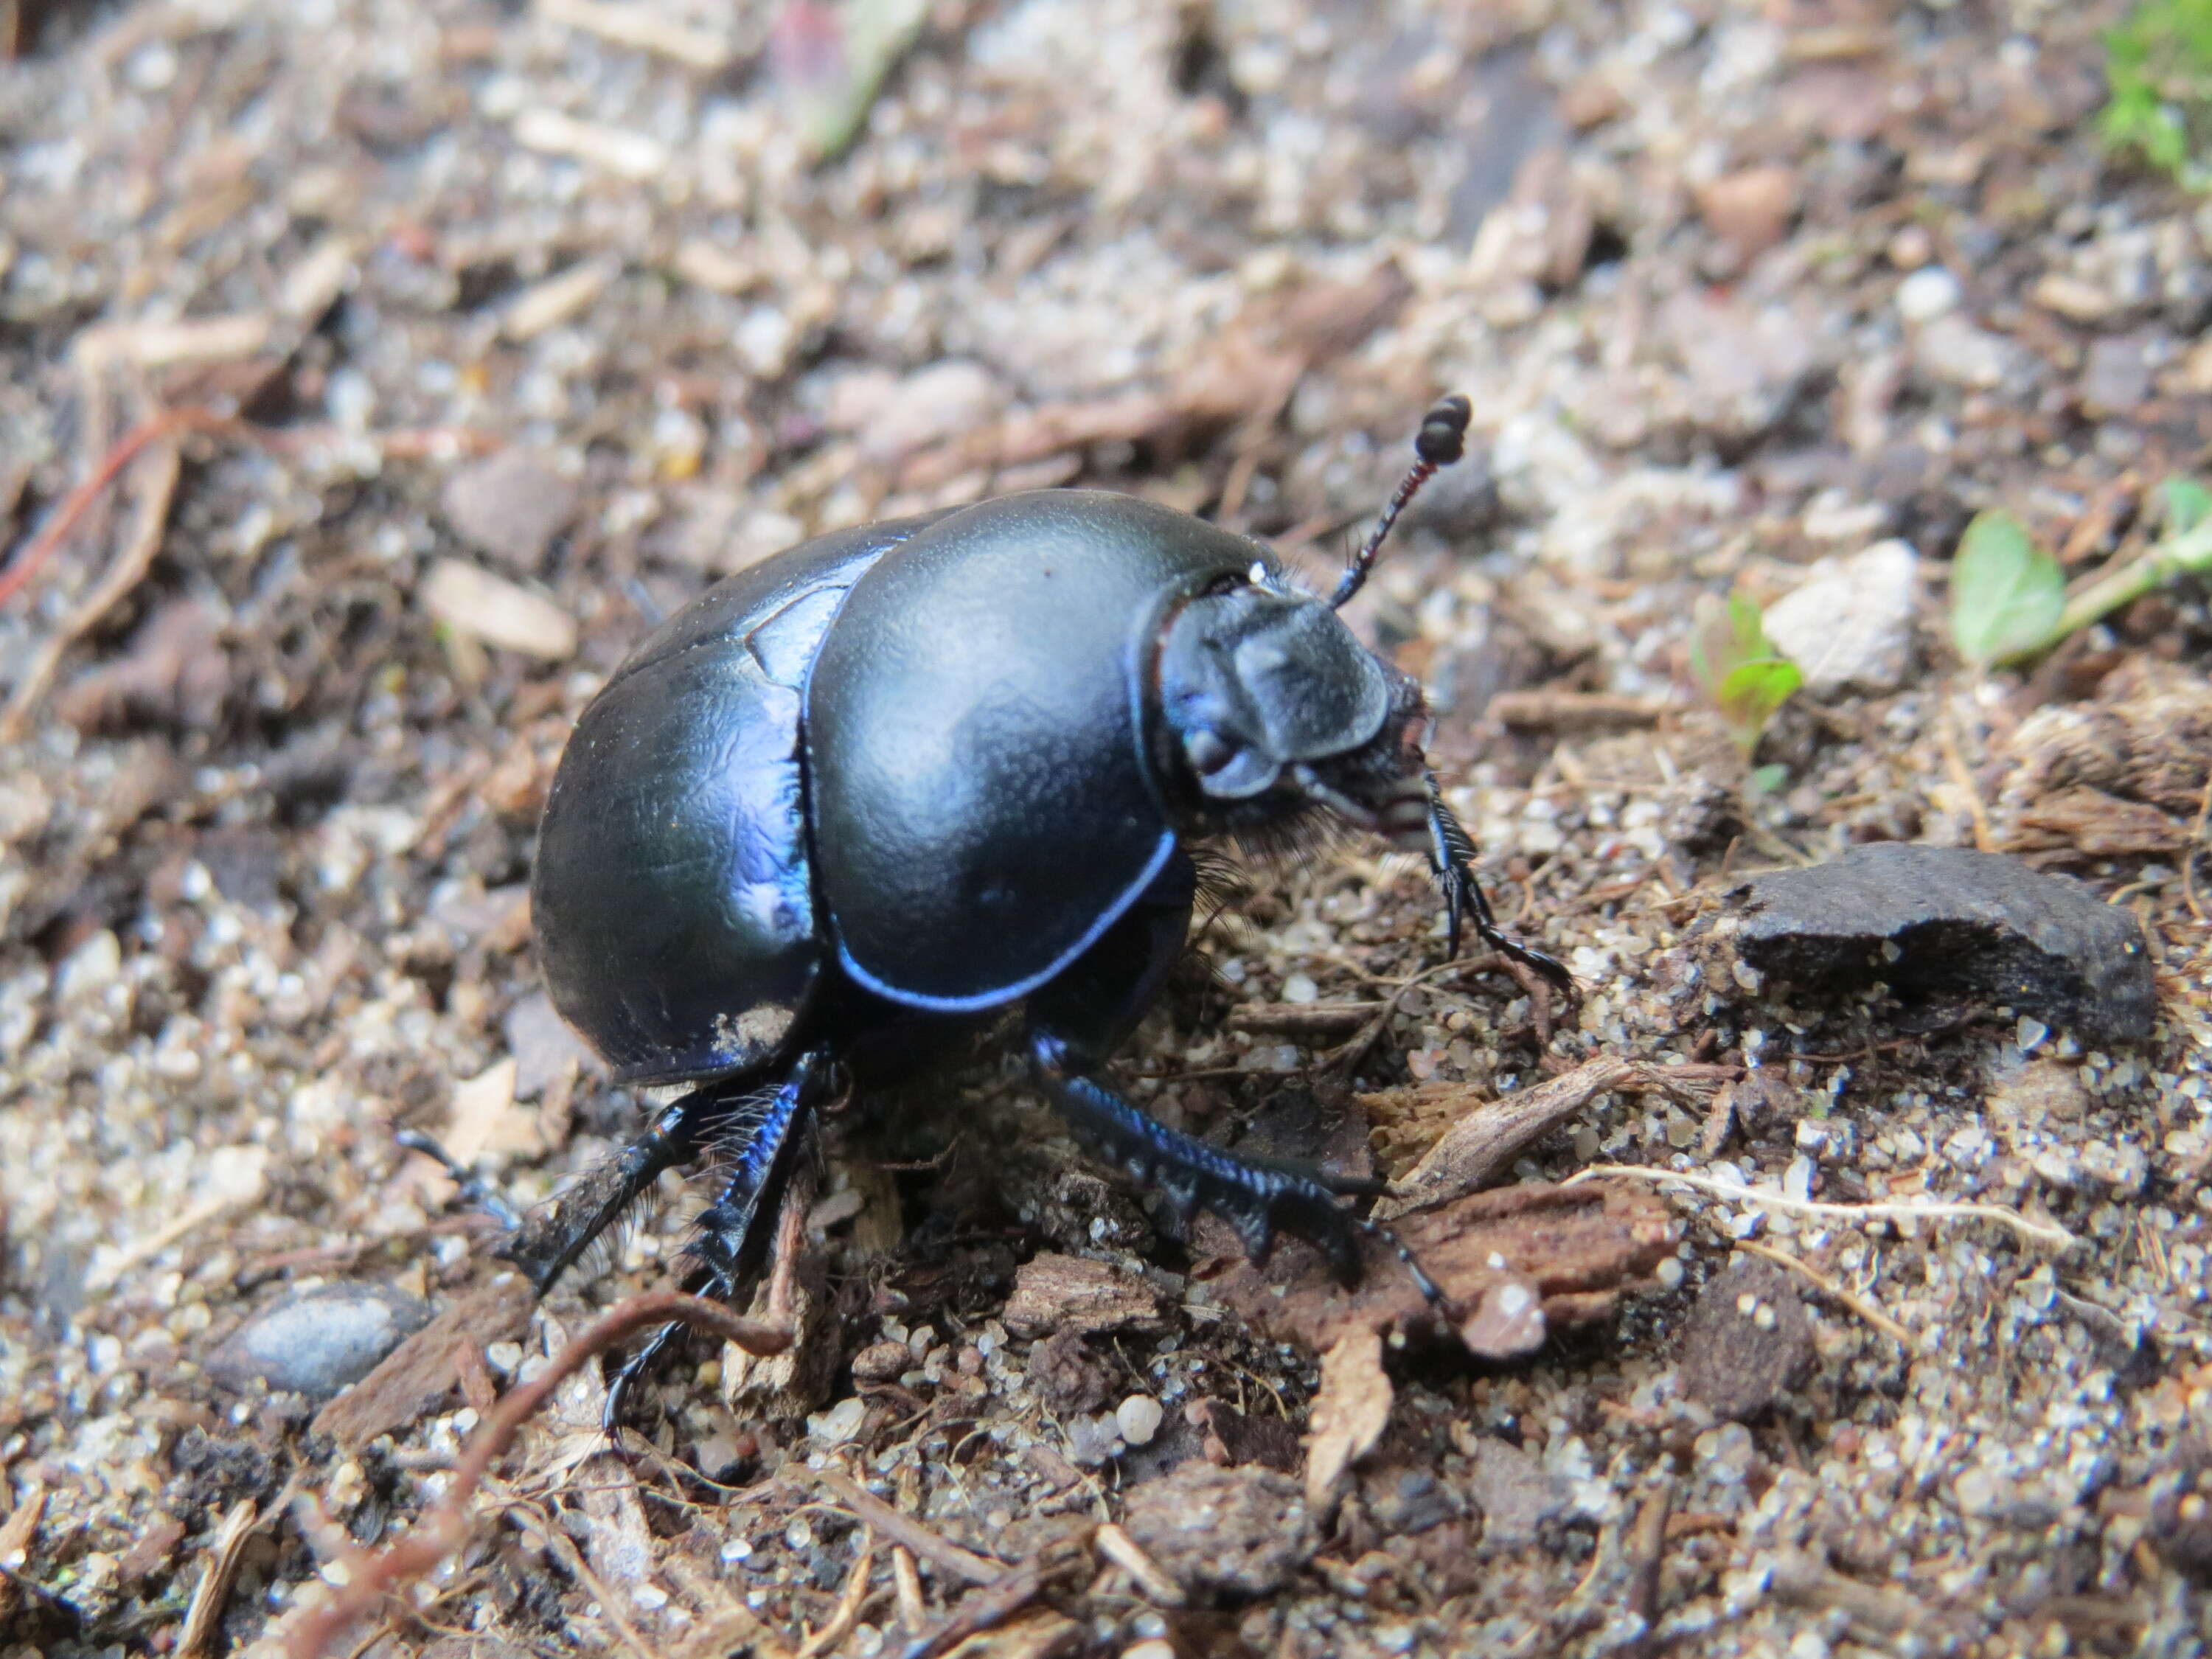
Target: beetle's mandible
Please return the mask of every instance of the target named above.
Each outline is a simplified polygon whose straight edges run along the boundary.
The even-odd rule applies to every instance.
[[[1417,683],[1364,647],[1335,612],[1359,587],[1394,519],[1430,473],[1461,457],[1469,405],[1449,398],[1423,422],[1413,465],[1328,600],[1300,591],[1263,544],[1164,507],[1103,491],[1044,490],[822,536],[738,573],[677,614],[630,654],[586,709],[562,759],[545,806],[532,894],[538,953],[556,1007],[629,1083],[693,1085],[641,1138],[514,1236],[507,1249],[544,1290],[661,1171],[717,1149],[734,1164],[691,1243],[695,1289],[727,1297],[755,1262],[772,1198],[820,1108],[847,1079],[896,1072],[933,1040],[963,1037],[1020,1003],[1018,1045],[1037,1087],[1085,1138],[1160,1193],[1171,1220],[1202,1206],[1226,1218],[1256,1256],[1281,1226],[1311,1240],[1348,1276],[1358,1222],[1321,1176],[1253,1164],[1156,1122],[1099,1079],[1184,947],[1196,887],[1192,848],[1214,837],[1283,834],[1332,816],[1425,854],[1439,883],[1455,952],[1464,921],[1522,973],[1571,990],[1565,969],[1498,931],[1474,877],[1472,842],[1443,801],[1420,749],[1426,714]]]

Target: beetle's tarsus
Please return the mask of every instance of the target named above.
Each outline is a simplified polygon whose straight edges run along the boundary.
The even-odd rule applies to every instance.
[[[1446,910],[1448,960],[1458,957],[1464,921],[1471,922],[1477,936],[1510,963],[1538,975],[1571,1000],[1576,992],[1572,975],[1563,963],[1513,938],[1498,927],[1473,868],[1476,853],[1472,838],[1445,802],[1432,773],[1426,779],[1429,809],[1430,860]],[[1523,973],[1514,975],[1528,985]]]
[[[511,1232],[523,1224],[519,1212],[482,1174],[459,1162],[434,1137],[416,1129],[401,1129],[394,1133],[394,1139],[400,1146],[428,1156],[440,1164],[459,1188],[460,1197]]]
[[[690,1293],[723,1302],[732,1299],[746,1275],[757,1265],[767,1237],[763,1219],[774,1212],[767,1199],[783,1189],[794,1158],[811,1130],[814,1109],[829,1096],[835,1066],[820,1053],[802,1054],[783,1082],[764,1095],[756,1094],[726,1102],[726,1109],[702,1133],[733,1159],[722,1193],[698,1218],[684,1254],[698,1265],[685,1284]],[[602,1425],[612,1438],[626,1413],[628,1395],[639,1379],[686,1328],[674,1322],[662,1328],[622,1365],[610,1382]]]

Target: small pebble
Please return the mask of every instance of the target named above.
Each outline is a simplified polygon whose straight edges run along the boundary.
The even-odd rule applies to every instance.
[[[1895,298],[1899,312],[1907,323],[1924,324],[1956,308],[1963,296],[1960,280],[1944,267],[1929,265],[1914,270],[1899,283]]]
[[[1164,1417],[1163,1407],[1155,1400],[1145,1395],[1133,1395],[1121,1403],[1115,1412],[1115,1420],[1123,1441],[1133,1446],[1148,1444],[1158,1431]]]
[[[347,1283],[330,1285],[281,1300],[240,1327],[208,1357],[205,1368],[218,1382],[241,1389],[258,1378],[275,1392],[295,1393],[317,1401],[329,1398],[366,1375],[404,1338],[428,1322],[431,1311],[421,1300],[384,1286]]]

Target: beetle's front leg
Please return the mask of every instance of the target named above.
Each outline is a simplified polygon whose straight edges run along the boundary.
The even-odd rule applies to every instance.
[[[1545,1009],[1553,990],[1571,1000],[1575,994],[1575,983],[1568,969],[1556,959],[1521,943],[1498,927],[1473,868],[1476,853],[1471,836],[1444,801],[1433,773],[1426,775],[1428,855],[1446,908],[1448,959],[1458,956],[1464,921],[1471,921],[1476,935],[1504,957],[1509,969],[1540,1009]],[[1548,1024],[1548,1019],[1540,1013],[1539,1024]]]

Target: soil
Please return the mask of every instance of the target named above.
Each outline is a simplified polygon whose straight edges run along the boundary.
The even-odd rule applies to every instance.
[[[2212,623],[2201,583],[2161,588],[2017,672],[1962,665],[1948,630],[1946,569],[1971,515],[2002,506],[2081,576],[2137,555],[2159,529],[2160,483],[2212,458],[2212,210],[2099,144],[2104,5],[1343,4],[1327,0],[294,0],[1,3],[0,500],[0,1656],[303,1652],[310,1620],[448,1496],[471,1434],[605,1309],[672,1284],[707,1180],[680,1181],[539,1304],[501,1276],[495,1225],[395,1131],[429,1131],[512,1204],[540,1205],[645,1120],[552,1014],[532,960],[526,890],[538,810],[569,726],[631,642],[719,576],[818,531],[1073,482],[1135,492],[1268,538],[1319,585],[1372,516],[1441,391],[1472,398],[1474,454],[1419,500],[1348,617],[1431,691],[1436,759],[1504,924],[1569,964],[1580,1001],[1546,1011],[1491,957],[1450,973],[1427,872],[1356,838],[1246,875],[1115,1073],[1158,1116],[1214,1139],[1416,1184],[1407,1236],[1431,1243],[1480,1306],[1443,1332],[1380,1251],[1354,1293],[1292,1239],[1261,1270],[1207,1218],[1178,1241],[989,1060],[838,1118],[789,1280],[799,1340],[771,1358],[694,1339],[633,1389],[618,1456],[594,1364],[562,1382],[493,1466],[439,1564],[347,1629],[333,1654],[2196,1654],[2212,1638],[2212,1006],[2204,906]],[[2135,912],[2159,969],[2152,1035],[2101,1049],[2018,1009],[1785,988],[1729,957],[1729,893],[1745,877],[1895,839],[2012,852]],[[1738,591],[1814,669],[1746,756],[1691,670],[1695,601]],[[255,1374],[249,1322],[282,1306],[313,1347]],[[382,1368],[344,1387],[365,1337],[433,1316]]]

